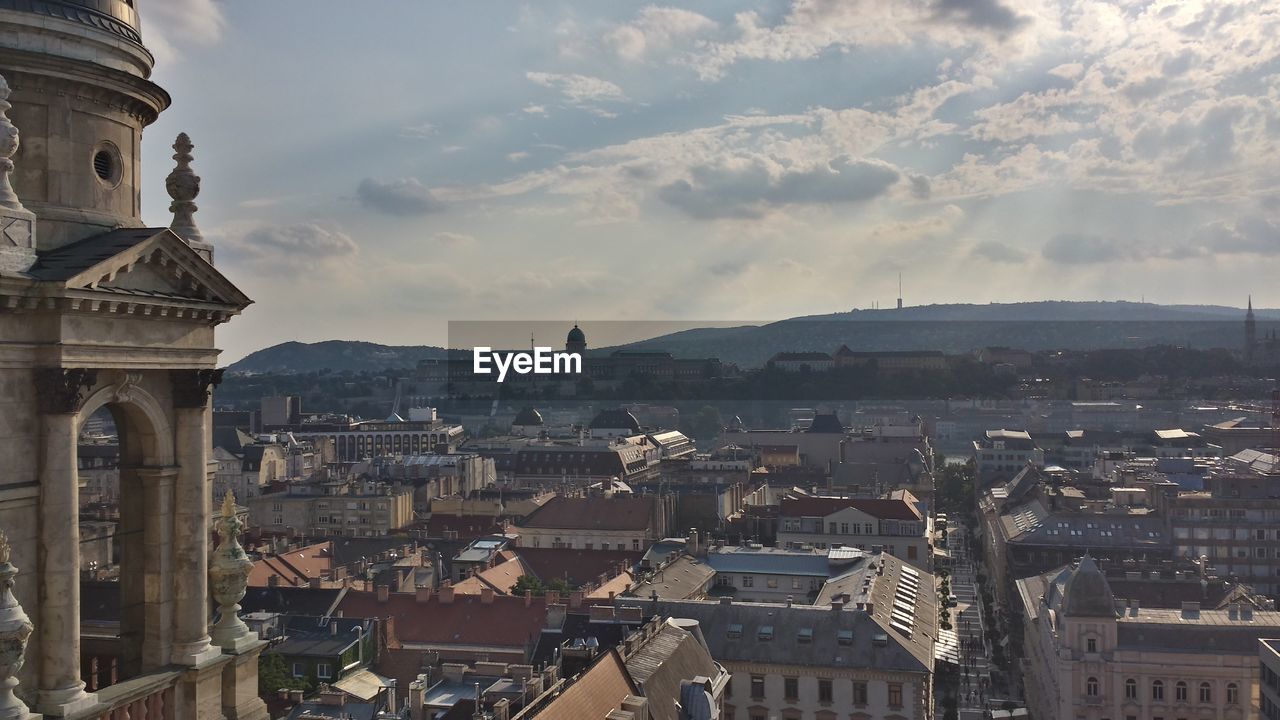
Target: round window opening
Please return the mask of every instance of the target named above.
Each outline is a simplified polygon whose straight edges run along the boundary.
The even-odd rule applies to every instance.
[[[121,162],[118,151],[111,144],[105,143],[97,147],[92,158],[93,170],[98,179],[107,186],[114,188],[121,181]]]

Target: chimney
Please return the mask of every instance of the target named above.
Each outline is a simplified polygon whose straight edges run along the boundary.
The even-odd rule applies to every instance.
[[[720,605],[725,606],[732,604],[732,598],[728,596],[724,596],[720,598]]]
[[[524,601],[525,607],[530,607],[532,604],[533,595],[531,590],[526,589],[524,596]]]
[[[453,603],[455,595],[455,590],[450,582],[446,581],[439,591],[439,602],[442,604],[449,604]]]
[[[550,590],[546,592],[546,601],[547,605],[559,604],[560,600],[560,595],[559,591]]]
[[[566,610],[565,606],[561,604],[548,602],[546,609],[546,628],[556,630],[562,629],[564,625]]]
[[[272,575],[268,576],[268,587],[277,587],[279,584],[279,575]]]
[[[335,620],[331,620],[330,625],[330,629],[331,635],[335,636],[339,634],[339,623]]]
[[[582,591],[574,591],[570,593],[569,604],[570,607],[576,609],[581,607],[583,602],[584,594]]]
[[[318,589],[322,587],[322,578],[318,577],[310,578],[308,583],[310,588],[314,589]]]
[[[431,586],[420,586],[416,588],[415,599],[419,603],[426,603],[430,602],[433,592]]]
[[[495,595],[494,589],[486,587],[481,589],[480,596],[481,603],[485,605],[489,605],[493,603]]]
[[[789,608],[793,606],[793,596],[789,595],[786,598],[786,607],[788,607]]]
[[[833,599],[831,603],[831,609],[836,612],[840,612],[843,608],[844,604],[842,600],[837,599]],[[788,608],[791,604],[790,598],[788,598]]]
[[[376,589],[378,602],[382,603],[386,603],[389,599],[390,587],[386,585],[379,585]]]
[[[304,691],[300,690],[289,690],[289,699],[291,703],[298,704],[302,703],[304,699]]]

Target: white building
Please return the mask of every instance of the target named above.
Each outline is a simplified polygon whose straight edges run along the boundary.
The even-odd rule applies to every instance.
[[[927,520],[914,505],[902,499],[804,497],[781,500],[777,541],[780,547],[810,547],[822,549],[844,547],[871,550],[877,547],[922,569],[929,570],[931,566],[931,554]]]
[[[1225,609],[1207,609],[1192,601],[1177,609],[1149,608],[1114,597],[1105,576],[1087,554],[1076,566],[1017,581],[1025,619],[1023,669],[1028,705],[1033,717],[1086,720],[1152,720],[1186,718],[1234,720],[1257,717],[1258,638],[1280,634],[1280,613],[1235,602]]]

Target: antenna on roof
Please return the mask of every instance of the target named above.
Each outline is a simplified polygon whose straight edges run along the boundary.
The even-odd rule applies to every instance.
[[[903,308],[902,289],[902,274],[903,273],[899,272],[898,277],[898,288],[897,309],[901,310]]]

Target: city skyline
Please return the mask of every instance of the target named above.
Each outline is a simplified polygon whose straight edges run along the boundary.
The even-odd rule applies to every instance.
[[[901,271],[909,304],[1096,298],[1239,305],[1249,290],[1260,307],[1280,304],[1271,287],[1280,243],[1273,158],[1280,117],[1276,102],[1277,12],[1260,2],[1232,4],[948,1],[892,4],[772,2],[688,6],[502,3],[482,9],[394,3],[362,15],[340,5],[247,4],[187,0],[153,8],[144,31],[160,59],[155,78],[172,92],[175,104],[145,135],[144,215],[151,223],[168,223],[162,179],[172,135],[185,129],[196,144],[194,168],[205,178],[197,221],[256,303],[222,340],[228,361],[281,340],[368,339],[390,344],[426,344],[443,335],[443,320],[533,317],[774,319],[893,303]],[[290,337],[279,336],[279,315],[290,315]]]

